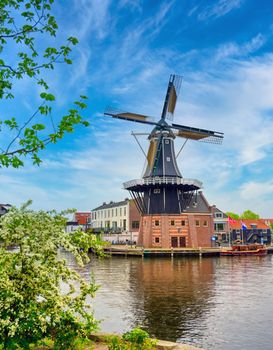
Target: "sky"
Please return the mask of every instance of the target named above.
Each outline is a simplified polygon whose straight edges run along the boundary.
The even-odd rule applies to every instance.
[[[242,212],[248,208],[266,218],[273,217],[273,54],[273,3],[269,1],[260,2],[253,0],[217,0],[211,1],[177,0],[159,1],[145,0],[60,0],[53,5],[53,12],[59,24],[59,31],[54,43],[58,45],[71,35],[76,36],[80,42],[72,53],[73,66],[59,66],[52,72],[46,73],[45,77],[56,96],[54,119],[66,111],[80,94],[88,95],[88,109],[83,113],[90,124],[89,128],[78,127],[75,132],[41,153],[43,164],[34,167],[28,159],[23,169],[0,168],[0,202],[18,205],[31,198],[35,209],[56,209],[75,208],[80,211],[89,211],[105,202],[122,200],[130,195],[122,187],[123,182],[141,177],[145,158],[130,132],[149,132],[151,128],[144,125],[102,116],[107,105],[138,113],[154,116],[156,120],[160,117],[170,74],[182,75],[183,79],[174,117],[174,123],[224,132],[223,145],[218,145],[189,141],[177,159],[183,177],[201,180],[203,184],[203,191],[209,203],[224,211]],[[25,118],[37,107],[39,92],[30,81],[23,80],[16,83],[17,98],[12,105],[0,107],[2,112],[5,108],[19,118]],[[144,136],[139,139],[143,148],[147,150],[148,139]],[[177,152],[183,143],[183,139],[176,139],[175,143]],[[1,142],[6,142],[3,133]]]

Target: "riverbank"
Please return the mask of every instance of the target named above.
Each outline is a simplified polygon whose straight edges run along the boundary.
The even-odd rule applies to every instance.
[[[156,342],[155,349],[158,350],[203,350],[205,349],[195,347],[187,344],[182,344],[161,340],[157,340]],[[90,340],[94,341],[94,350],[108,350],[108,347],[106,343],[107,339],[111,338],[114,335],[110,333],[99,332],[90,335]]]
[[[195,257],[220,256],[221,247],[191,248],[173,248],[169,249],[159,248],[143,248],[135,246],[121,245],[113,245],[104,248],[104,252],[109,255],[119,256],[123,256],[148,257],[154,258],[155,257]],[[269,246],[267,249],[269,254],[273,254],[273,247]]]

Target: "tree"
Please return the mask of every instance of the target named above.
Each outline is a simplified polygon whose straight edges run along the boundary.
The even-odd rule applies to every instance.
[[[244,219],[253,219],[255,220],[260,218],[260,216],[259,215],[255,213],[250,210],[246,210],[241,214],[241,218]]]
[[[94,282],[88,283],[83,279],[75,271],[68,268],[65,261],[58,256],[58,248],[61,246],[73,254],[81,266],[88,261],[87,251],[90,246],[100,253],[100,245],[97,241],[95,236],[78,231],[69,234],[65,232],[64,227],[66,220],[62,213],[41,211],[37,212],[30,210],[27,203],[18,209],[14,207],[5,215],[0,218],[0,348],[7,349],[17,349],[17,346],[28,350],[31,343],[36,344],[43,338],[48,337],[52,338],[56,349],[71,349],[76,339],[82,339],[96,329],[97,324],[86,302],[86,296],[93,296],[96,289]],[[67,285],[67,293],[60,291],[60,283]],[[15,247],[12,251],[9,247]]]
[[[226,212],[226,215],[233,219],[238,220],[240,217],[238,214],[231,212]]]
[[[50,10],[54,0],[2,0],[0,6],[0,100],[5,101],[16,99],[14,86],[16,82],[23,79],[32,81],[34,87],[43,90],[40,94],[40,101],[30,115],[20,116],[20,119],[7,115],[0,120],[0,132],[5,135],[5,143],[0,146],[0,166],[5,167],[11,166],[16,168],[23,166],[25,157],[30,156],[34,164],[39,165],[41,161],[39,151],[43,150],[49,143],[55,143],[67,133],[73,132],[75,125],[80,124],[87,126],[88,122],[82,119],[81,111],[87,107],[85,101],[87,96],[81,96],[68,111],[65,115],[61,117],[56,125],[56,118],[53,118],[53,104],[56,98],[50,91],[48,83],[43,79],[43,75],[49,70],[53,70],[56,64],[62,63],[70,65],[72,61],[70,57],[71,47],[79,43],[75,37],[69,37],[66,44],[58,48],[49,46],[41,48],[43,43],[55,38],[58,29],[58,25]]]

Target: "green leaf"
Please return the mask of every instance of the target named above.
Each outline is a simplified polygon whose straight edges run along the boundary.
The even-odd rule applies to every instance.
[[[44,130],[45,129],[45,125],[41,124],[36,124],[32,126],[33,129],[37,131]]]
[[[68,40],[70,42],[74,45],[78,44],[78,42],[79,42],[77,38],[73,37],[69,37]]]

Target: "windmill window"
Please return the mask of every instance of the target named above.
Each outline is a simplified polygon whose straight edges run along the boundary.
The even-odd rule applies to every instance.
[[[155,220],[155,226],[159,226],[160,223],[159,220]]]
[[[160,189],[154,189],[154,194],[159,194],[160,193]]]
[[[208,221],[205,220],[203,223],[204,228],[205,227],[208,227]]]
[[[195,221],[196,227],[200,227],[200,221],[198,220]]]
[[[166,161],[169,162],[170,162],[170,157],[166,157]]]
[[[181,226],[185,226],[186,225],[185,220],[182,220],[181,222]]]
[[[165,144],[169,144],[169,140],[167,138],[165,141]]]
[[[171,226],[174,226],[175,225],[175,221],[173,220],[171,220]]]
[[[160,242],[160,238],[159,237],[155,237],[155,243],[159,243]]]

